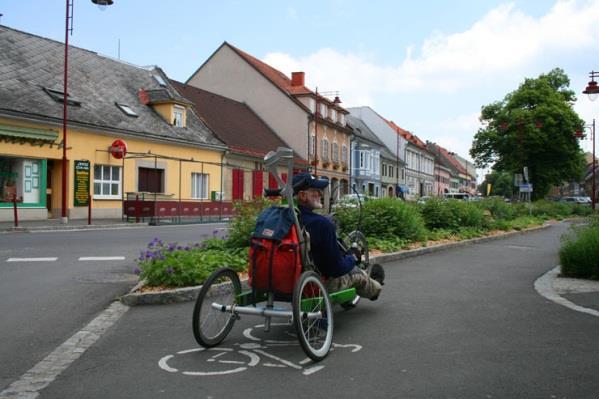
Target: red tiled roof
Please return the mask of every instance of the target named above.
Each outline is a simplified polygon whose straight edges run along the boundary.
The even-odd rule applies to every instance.
[[[328,99],[317,94],[305,86],[293,86],[290,78],[282,72],[263,62],[249,54],[227,43],[234,51],[255,68],[263,75],[282,90],[292,96],[299,95],[309,95],[318,96],[318,101],[322,101],[333,105],[333,102]],[[348,112],[343,108],[337,105],[340,109],[340,110]]]
[[[196,113],[211,129],[233,152],[260,158],[278,147],[289,147],[268,125],[245,104],[177,81],[170,81],[180,94],[192,102]],[[297,155],[295,162],[306,164],[307,162]]]
[[[450,152],[446,149],[440,146],[441,145],[433,144],[436,146],[440,153],[451,165],[453,167],[460,173],[464,174],[468,174],[466,170],[458,160],[451,154],[454,154]]]
[[[425,143],[415,135],[403,129],[397,125],[392,121],[390,121],[386,120],[386,121],[391,128],[392,128],[399,134],[407,140],[409,141],[420,148],[428,151],[428,150]]]

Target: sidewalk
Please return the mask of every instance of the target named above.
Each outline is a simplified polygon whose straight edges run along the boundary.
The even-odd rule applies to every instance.
[[[127,222],[121,219],[96,219],[88,226],[88,219],[70,219],[67,224],[63,224],[60,218],[54,219],[19,221],[18,227],[15,227],[13,221],[7,222],[0,222],[0,233],[35,232],[47,231],[66,230],[102,229],[129,228],[144,227],[148,226],[148,222],[139,223],[131,222]]]

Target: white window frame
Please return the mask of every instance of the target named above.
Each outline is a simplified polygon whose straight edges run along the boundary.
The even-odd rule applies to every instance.
[[[327,118],[328,116],[327,112],[328,112],[326,104],[322,103],[320,105],[320,113],[322,118]]]
[[[314,113],[316,110],[316,102],[314,98],[309,98],[308,101],[308,106],[311,112]]]
[[[203,173],[191,172],[191,199],[209,199],[209,174]]]
[[[173,126],[180,127],[184,127],[184,122],[185,108],[177,105],[175,105],[173,109]]]
[[[95,164],[93,173],[93,199],[121,199],[122,195],[122,167],[120,166],[97,164]],[[118,184],[118,194],[112,194],[112,184]],[[109,190],[108,194],[104,193],[104,185],[108,183]],[[118,179],[113,179],[114,170],[118,170]],[[96,169],[99,168],[100,172],[100,177],[96,179]],[[100,184],[100,193],[96,193],[96,184]],[[109,168],[109,176],[105,176],[105,168]]]
[[[336,111],[333,107],[331,110],[331,119],[336,122],[337,120],[337,109]]]
[[[310,152],[309,156],[313,158],[316,156],[316,138],[315,134],[311,134],[309,137],[309,152]]]
[[[338,162],[339,160],[339,147],[337,142],[335,140],[332,144],[332,161],[334,162]]]
[[[345,163],[347,162],[348,152],[347,147],[344,143],[342,146],[342,157],[341,159],[343,163]]]
[[[345,114],[344,114],[340,112],[339,115],[339,121],[342,126],[345,126]]]
[[[322,149],[321,154],[322,152],[322,157],[323,161],[328,161],[329,159],[329,142],[327,138],[323,138],[322,141]]]

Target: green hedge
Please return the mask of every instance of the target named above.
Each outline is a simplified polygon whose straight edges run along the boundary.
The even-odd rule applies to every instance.
[[[599,279],[599,219],[595,218],[590,224],[582,226],[575,226],[572,230],[563,240],[559,253],[562,274],[570,277]]]
[[[426,227],[430,229],[448,229],[457,232],[463,228],[486,229],[489,225],[489,220],[485,216],[483,209],[474,203],[456,200],[446,200],[434,198],[421,205],[421,212],[425,222]]]

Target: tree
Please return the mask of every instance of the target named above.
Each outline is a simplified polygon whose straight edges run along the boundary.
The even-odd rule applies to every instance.
[[[499,172],[522,173],[524,165],[528,167],[529,179],[533,184],[534,188],[533,198],[541,198],[545,196],[552,185],[561,184],[564,180],[579,179],[583,173],[584,163],[583,151],[573,135],[584,123],[572,108],[572,104],[576,99],[573,91],[569,90],[570,80],[561,68],[555,68],[547,74],[543,74],[535,79],[528,78],[514,91],[506,95],[503,100],[482,107],[480,120],[483,125],[476,133],[470,153],[477,167],[482,168],[492,165],[493,169]]]
[[[485,195],[486,195],[487,191],[487,184],[491,184],[491,191],[489,195],[496,195],[501,196],[507,198],[511,198],[513,193],[513,174],[506,172],[502,172],[493,170],[491,173],[486,175],[485,179],[479,187],[479,191]]]

